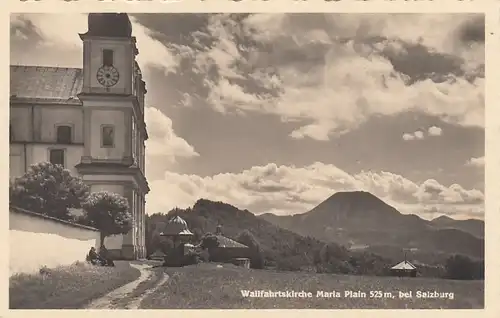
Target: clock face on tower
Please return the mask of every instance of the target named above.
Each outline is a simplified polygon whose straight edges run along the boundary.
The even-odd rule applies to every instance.
[[[100,84],[106,87],[111,87],[117,84],[117,83],[119,79],[119,73],[117,69],[115,67],[111,66],[103,66],[98,69],[97,74],[97,79],[99,83]]]

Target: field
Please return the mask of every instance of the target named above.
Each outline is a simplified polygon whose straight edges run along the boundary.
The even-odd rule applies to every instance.
[[[101,267],[91,266],[85,263],[79,263],[69,266],[52,269],[47,270],[45,274],[19,274],[10,277],[9,288],[9,295],[10,309],[75,309],[83,307],[91,301],[104,295],[110,291],[134,280],[139,277],[140,273],[137,269],[133,268],[126,262],[116,262],[116,267]]]
[[[382,277],[351,276],[294,272],[281,272],[262,270],[249,270],[229,265],[219,268],[213,264],[201,264],[182,268],[157,268],[153,270],[164,271],[171,277],[167,283],[159,288],[157,292],[145,298],[141,304],[141,308],[148,309],[253,309],[349,309],[363,309],[376,308],[399,309],[409,308],[418,309],[437,309],[441,308],[464,309],[478,309],[484,307],[484,281],[459,281],[435,279]],[[242,297],[242,291],[247,290],[311,292],[312,296],[308,298],[264,297]],[[454,297],[440,298],[417,298],[417,291],[444,293],[452,293]],[[316,297],[318,291],[324,291],[335,297]],[[400,298],[400,292],[404,293],[412,291],[412,298]],[[343,295],[347,291],[354,291],[350,298]],[[364,292],[367,297],[353,297],[362,295],[355,292]],[[335,295],[334,290],[341,295]]]

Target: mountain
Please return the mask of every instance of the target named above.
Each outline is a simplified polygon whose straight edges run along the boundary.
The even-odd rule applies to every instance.
[[[277,216],[269,213],[261,215],[259,217],[281,227],[292,231],[304,236],[310,236],[326,242],[333,242],[350,247],[352,249],[381,247],[405,249],[410,249],[424,253],[432,252],[446,255],[456,253],[478,258],[484,258],[484,242],[478,222],[470,222],[452,221],[442,218],[431,221],[424,220],[416,215],[404,215],[372,194],[364,191],[357,191],[353,192],[337,192],[307,213],[290,216]],[[471,232],[477,234],[476,238]]]
[[[466,232],[475,236],[479,238],[484,238],[485,232],[485,225],[484,221],[476,219],[458,220],[443,215],[429,222],[436,228],[443,229],[457,229]]]

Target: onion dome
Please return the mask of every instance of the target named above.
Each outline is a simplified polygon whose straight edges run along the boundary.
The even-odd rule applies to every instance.
[[[176,216],[171,219],[170,219],[165,228],[165,231],[161,233],[161,235],[166,236],[187,235],[192,235],[194,234],[190,232],[188,228],[187,222],[179,216]]]

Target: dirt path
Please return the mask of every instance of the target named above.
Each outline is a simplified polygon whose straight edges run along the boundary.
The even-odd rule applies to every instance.
[[[165,274],[163,274],[162,278],[151,288],[147,290],[140,296],[130,300],[123,308],[118,308],[121,309],[138,309],[143,299],[157,291],[159,287],[166,283],[169,277]]]
[[[153,293],[168,280],[168,276],[164,274],[157,284],[147,290],[139,296],[127,299],[140,284],[152,278],[154,272],[148,270],[151,266],[145,265],[129,264],[133,267],[138,269],[141,273],[139,278],[121,287],[116,289],[104,296],[91,302],[85,309],[138,309],[142,300],[147,296]],[[126,302],[122,301],[127,298]],[[117,305],[125,303],[125,305]]]

